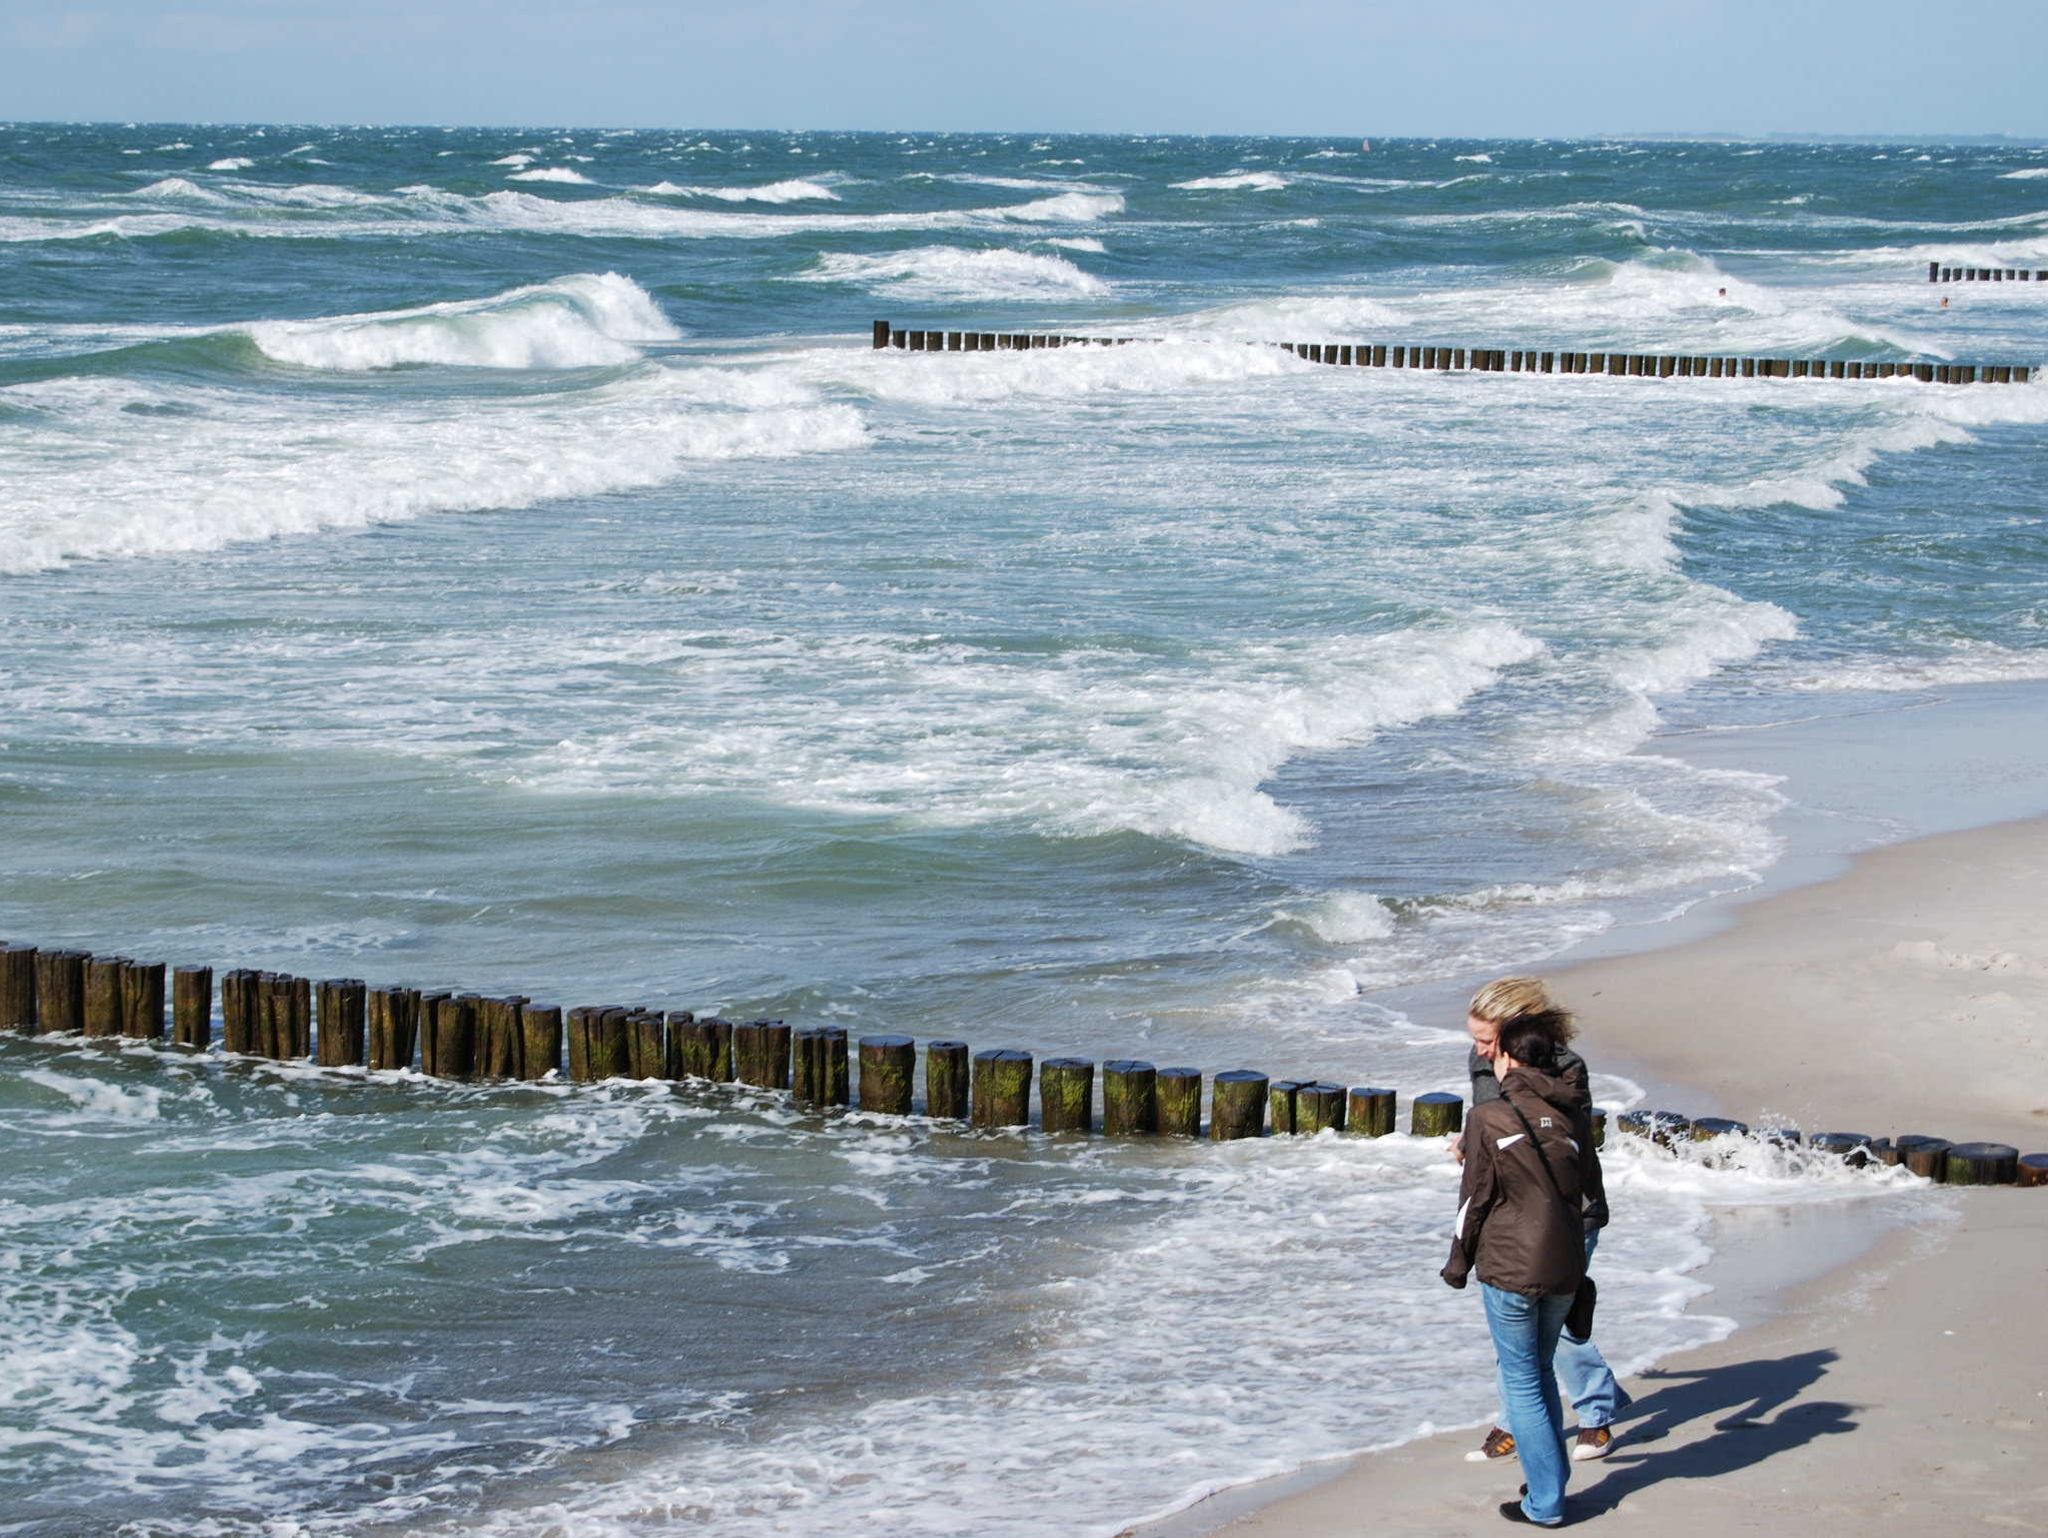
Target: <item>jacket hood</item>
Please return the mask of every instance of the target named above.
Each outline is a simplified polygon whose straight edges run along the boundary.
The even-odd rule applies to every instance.
[[[1585,1108],[1587,1101],[1582,1068],[1576,1082],[1571,1075],[1554,1075],[1532,1067],[1524,1066],[1511,1070],[1500,1085],[1504,1095],[1518,1090],[1543,1100],[1567,1118]]]

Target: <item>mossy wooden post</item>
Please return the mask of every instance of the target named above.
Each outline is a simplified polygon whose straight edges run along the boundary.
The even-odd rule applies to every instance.
[[[1391,1135],[1396,1129],[1396,1092],[1390,1088],[1366,1086],[1352,1088],[1348,1095],[1347,1129],[1352,1135],[1376,1138]]]
[[[1159,1135],[1193,1138],[1199,1137],[1202,1129],[1202,1073],[1197,1069],[1186,1067],[1169,1067],[1156,1070],[1155,1082]]]
[[[629,1021],[634,1011],[621,1007],[605,1007],[593,1019],[591,1034],[592,1064],[595,1075],[599,1080],[630,1077],[632,1069]]]
[[[1438,1137],[1457,1133],[1462,1129],[1464,1102],[1458,1094],[1445,1092],[1429,1092],[1415,1097],[1411,1107],[1411,1134],[1420,1137]]]
[[[732,1056],[735,1082],[757,1087],[765,1074],[765,1021],[734,1023],[732,1035]],[[675,1052],[674,1035],[678,1017],[671,1014],[671,1054]]]
[[[281,974],[260,969],[255,974],[253,984],[253,1021],[251,1051],[255,1055],[275,1060],[283,1055],[283,1044],[288,1034],[289,1000],[281,1000],[279,989]]]
[[[1093,1098],[1094,1065],[1091,1060],[1069,1057],[1045,1059],[1040,1068],[1040,1108],[1042,1129],[1047,1132],[1091,1134],[1094,1130]]]
[[[228,1052],[247,1053],[253,1050],[255,1003],[254,974],[247,969],[237,968],[225,972],[220,981],[220,998],[223,1028],[223,1049]]]
[[[213,976],[211,968],[200,966],[180,966],[172,973],[172,1040],[176,1046],[203,1051],[210,1047],[212,1036]]]
[[[1268,1118],[1273,1135],[1292,1135],[1296,1130],[1296,1097],[1303,1086],[1301,1081],[1278,1080],[1270,1082],[1267,1095],[1268,1105]]]
[[[368,1052],[370,1069],[386,1071],[410,1069],[413,1064],[418,1036],[419,993],[415,990],[393,987],[368,990]]]
[[[32,947],[0,944],[0,1029],[34,1032],[39,1022],[36,985],[37,950]]]
[[[124,969],[122,977],[122,1035],[133,1039],[161,1040],[164,1032],[165,979],[166,969],[162,963],[131,962]]]
[[[764,1021],[763,1064],[764,1070],[763,1087],[774,1089],[787,1089],[790,1080],[792,1028],[782,1020]]]
[[[477,1059],[476,1045],[477,999],[475,995],[451,995],[443,993],[431,999],[431,1012],[433,1053],[431,1063],[423,1062],[423,1070],[435,1076],[460,1080],[470,1080],[475,1074]]]
[[[886,320],[874,320],[872,328],[873,347],[878,350],[887,348],[890,344],[891,324]]]
[[[1938,1183],[1943,1179],[1948,1151],[1952,1145],[1949,1140],[1927,1135],[1903,1135],[1894,1140],[1894,1151],[1898,1159],[1911,1173]]]
[[[294,1059],[310,1058],[312,1054],[312,1006],[311,983],[309,979],[294,975],[289,977],[283,994],[286,1006],[287,1042],[290,1057]]]
[[[1819,1152],[1833,1155],[1853,1164],[1867,1163],[1867,1158],[1858,1158],[1859,1153],[1867,1154],[1871,1140],[1866,1134],[1845,1132],[1824,1132],[1815,1134],[1810,1141],[1810,1146]]]
[[[1210,1117],[1211,1140],[1225,1141],[1260,1137],[1263,1131],[1269,1083],[1267,1076],[1252,1070],[1239,1069],[1219,1072],[1212,1081]]]
[[[480,1069],[485,1078],[495,1080],[517,1080],[523,1077],[524,1031],[520,1012],[527,1000],[522,995],[479,999],[477,1004]]]
[[[976,1128],[993,1128],[1028,1125],[1032,1062],[1032,1054],[1018,1049],[995,1048],[976,1053],[973,1057],[971,1123]]]
[[[628,1057],[629,1076],[635,1079],[658,1079],[664,1077],[668,1066],[663,1015],[657,1011],[636,1010],[629,1015],[627,1023]]]
[[[1750,1130],[1747,1124],[1726,1118],[1704,1117],[1693,1120],[1689,1132],[1690,1138],[1695,1141],[1706,1141],[1723,1136],[1746,1137]]]
[[[926,1115],[936,1118],[966,1120],[969,1114],[969,1049],[967,1043],[955,1041],[935,1041],[927,1044],[925,1058],[926,1088]]]
[[[570,1082],[592,1082],[590,1043],[592,1018],[598,1012],[589,1006],[575,1006],[568,1010],[565,1020],[565,1032]]]
[[[2016,1166],[2016,1185],[2027,1188],[2048,1186],[2048,1153],[2032,1153],[2019,1156]]]
[[[2014,1184],[2017,1179],[2019,1153],[2013,1146],[1987,1142],[1957,1143],[1948,1149],[1942,1182],[1949,1185],[1993,1185]]]
[[[108,1037],[121,1035],[122,974],[127,963],[127,958],[94,956],[86,964],[84,1034],[89,1037]]]
[[[807,1106],[821,1105],[823,1099],[825,1071],[822,1033],[818,1027],[805,1027],[794,1031],[792,1041],[792,1068],[791,1095],[797,1104]]]
[[[858,1046],[860,1068],[859,1087],[859,1106],[862,1111],[894,1115],[909,1115],[913,1108],[916,1049],[913,1037],[897,1034],[861,1036]]]
[[[1103,1131],[1106,1136],[1143,1136],[1156,1134],[1158,1127],[1157,1074],[1153,1064],[1139,1060],[1109,1060],[1103,1064]]]
[[[365,985],[357,979],[324,980],[319,986],[318,1008],[317,1061],[324,1067],[361,1066],[365,1059]]]
[[[1295,1103],[1295,1131],[1303,1135],[1312,1135],[1326,1129],[1342,1132],[1346,1124],[1346,1090],[1340,1085],[1318,1081],[1303,1085],[1297,1093]]]
[[[848,1032],[844,1028],[823,1026],[825,1063],[824,1085],[827,1104],[843,1107],[850,1105],[851,1074]]]
[[[699,1021],[692,1011],[670,1011],[667,1020],[667,1056],[665,1076],[671,1079],[710,1079],[716,1064],[716,1038],[709,1019]]]
[[[1589,1117],[1593,1147],[1597,1150],[1604,1148],[1608,1118],[1607,1112],[1603,1108],[1595,1107],[1589,1111]]]
[[[539,1081],[560,1072],[562,1065],[563,1030],[563,1011],[557,1006],[539,1006],[528,1003],[519,1007],[521,1046],[520,1077],[528,1081]]]

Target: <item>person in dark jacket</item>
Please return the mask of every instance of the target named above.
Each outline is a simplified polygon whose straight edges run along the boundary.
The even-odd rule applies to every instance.
[[[1464,1133],[1465,1155],[1456,1230],[1442,1279],[1459,1289],[1476,1273],[1496,1356],[1500,1394],[1527,1484],[1524,1499],[1503,1503],[1500,1513],[1511,1521],[1546,1526],[1562,1526],[1570,1463],[1564,1449],[1564,1419],[1554,1371],[1557,1343],[1586,1267],[1583,1217],[1588,1206],[1604,1206],[1604,1191],[1586,1109],[1567,1082],[1530,1064],[1547,1058],[1553,1039],[1542,1022],[1517,1017],[1502,1025],[1489,1055],[1502,1093],[1472,1110]]]
[[[1473,1105],[1497,1098],[1500,1092],[1488,1052],[1503,1022],[1520,1016],[1550,1024],[1554,1043],[1547,1060],[1534,1065],[1564,1081],[1590,1111],[1591,1097],[1588,1071],[1584,1059],[1567,1045],[1573,1031],[1571,1013],[1555,1003],[1540,978],[1506,977],[1489,983],[1475,994],[1468,1008],[1467,1027],[1474,1044],[1467,1057]],[[1597,1346],[1566,1333],[1559,1343],[1556,1360],[1565,1393],[1577,1414],[1577,1429],[1571,1450],[1574,1462],[1605,1458],[1614,1444],[1613,1421],[1631,1402]],[[1504,1410],[1467,1459],[1476,1462],[1512,1456],[1514,1446]],[[1585,1221],[1586,1252],[1590,1263],[1607,1218],[1605,1207],[1588,1210]]]

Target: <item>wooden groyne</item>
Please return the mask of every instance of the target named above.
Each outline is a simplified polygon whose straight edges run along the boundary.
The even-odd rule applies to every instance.
[[[854,1039],[840,1026],[792,1027],[782,1020],[741,1021],[621,1004],[560,1008],[527,998],[370,986],[358,979],[313,980],[283,973],[236,968],[219,974],[217,1041],[214,970],[0,942],[0,1030],[65,1039],[96,1038],[341,1070],[411,1070],[453,1082],[644,1081],[742,1086],[784,1094],[808,1110],[916,1115],[917,1042],[906,1034],[876,1033]],[[1114,1058],[1101,1064],[1099,1121],[1095,1062],[1065,1055],[1037,1062],[1038,1127],[1053,1135],[1233,1140],[1326,1131],[1376,1139],[1397,1131],[1397,1091],[1231,1068],[1210,1076],[1206,1124],[1201,1069]],[[987,1130],[1030,1127],[1034,1060],[1027,1050],[941,1040],[924,1046],[924,1116]],[[1952,1184],[2048,1185],[2048,1157],[1993,1143],[1954,1143],[1935,1137],[1818,1133],[1805,1146],[1853,1165],[1905,1165],[1918,1175]],[[1721,1138],[1800,1144],[1797,1130],[1638,1109],[1614,1118],[1618,1131],[1664,1146]],[[1458,1094],[1429,1091],[1410,1101],[1410,1135],[1436,1138],[1461,1132],[1466,1102]],[[1608,1113],[1594,1111],[1594,1143],[1604,1145]]]
[[[2032,270],[2023,268],[1961,267],[1944,265],[1935,260],[1928,263],[1928,279],[1929,283],[2031,281],[2048,282],[2048,269]]]
[[[1905,380],[1943,384],[2028,383],[2031,365],[1941,363],[1542,350],[1435,345],[1297,341],[1246,345],[1275,346],[1311,362],[1347,367],[1646,378]],[[887,320],[873,322],[873,348],[950,353],[1126,345],[1160,338],[1070,336],[1055,334],[896,329]]]

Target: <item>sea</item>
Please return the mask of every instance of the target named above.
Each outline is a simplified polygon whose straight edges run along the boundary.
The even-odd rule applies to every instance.
[[[1418,1091],[1463,1087],[1462,991],[1603,944],[1637,944],[1768,879],[1785,855],[1794,790],[1731,735],[1786,721],[1891,711],[1903,741],[1929,697],[2048,678],[2048,386],[1540,377],[1319,367],[1268,344],[1333,341],[2027,364],[2048,363],[2048,283],[1930,285],[1926,264],[2048,267],[2048,147],[2026,144],[1553,141],[17,124],[0,127],[0,936],[27,943],[579,1004],[618,1003]],[[1222,1145],[1111,1142],[793,1109],[777,1096],[653,1082],[476,1086],[15,1037],[0,1042],[0,1534],[1104,1535],[1232,1484],[1488,1416],[1492,1362],[1474,1298],[1439,1283],[1457,1177],[1440,1143],[1324,1136]],[[1932,1201],[1911,1181],[1759,1148],[1706,1161],[1612,1139],[1601,1339],[1630,1368],[1730,1330],[1701,1279],[1718,1212]],[[874,319],[905,327],[1131,336],[1131,346],[934,356],[869,347]],[[1639,1084],[1599,1071],[1603,1104],[1638,1104]]]

